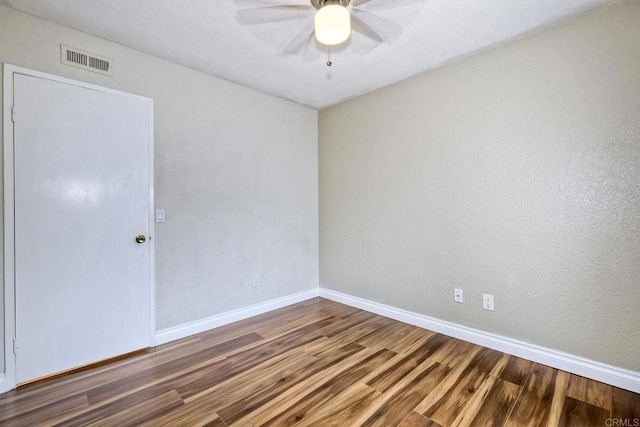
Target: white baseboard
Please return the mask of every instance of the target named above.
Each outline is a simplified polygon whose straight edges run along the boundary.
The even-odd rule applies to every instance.
[[[476,344],[582,376],[635,392],[640,394],[640,373],[591,360],[574,355],[475,329],[386,305],[367,300],[320,287],[319,296],[328,299],[380,315]]]
[[[0,373],[0,394],[3,393],[4,393],[10,390],[10,388],[7,388],[7,385],[5,379],[5,373]]]
[[[156,345],[160,345],[166,343],[189,336],[214,328],[252,317],[261,314],[307,300],[319,296],[319,288],[314,288],[309,290],[270,300],[265,302],[234,310],[184,324],[161,330],[156,333]]]

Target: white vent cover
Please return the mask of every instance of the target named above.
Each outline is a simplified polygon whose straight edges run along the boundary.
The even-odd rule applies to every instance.
[[[108,58],[104,57],[65,45],[61,45],[61,63],[83,69],[110,76],[112,76],[112,60]]]

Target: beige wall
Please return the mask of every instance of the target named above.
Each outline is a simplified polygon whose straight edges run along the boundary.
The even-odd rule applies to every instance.
[[[155,206],[166,209],[167,223],[156,225],[156,260],[157,328],[161,329],[316,287],[318,283],[317,111],[242,87],[113,43],[0,6],[0,61],[150,97],[155,100]],[[59,55],[61,43],[107,56],[114,60],[114,77],[108,77],[61,65]],[[261,288],[251,289],[252,273],[261,274]]]
[[[560,350],[640,372],[640,120],[640,2],[627,0],[510,44],[380,90],[320,112],[319,125],[320,223],[320,286],[461,324]],[[495,313],[481,310],[481,293],[495,295]],[[453,303],[453,287],[465,289],[465,304]]]

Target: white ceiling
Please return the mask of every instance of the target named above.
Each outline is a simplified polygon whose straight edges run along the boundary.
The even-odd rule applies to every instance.
[[[370,0],[371,11],[402,26],[403,34],[391,44],[380,44],[365,54],[356,52],[358,39],[354,36],[353,45],[332,53],[333,67],[326,67],[326,51],[310,61],[302,55],[286,56],[281,53],[283,47],[299,30],[304,21],[283,21],[257,26],[240,25],[236,19],[236,4],[230,0],[1,0],[2,4],[187,66],[273,95],[315,108],[323,108],[395,82],[490,46],[496,45],[594,7],[614,2],[609,0],[422,0],[403,6],[375,9],[376,0]]]

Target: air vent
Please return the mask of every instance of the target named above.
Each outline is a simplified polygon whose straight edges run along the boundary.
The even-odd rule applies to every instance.
[[[61,63],[94,72],[110,76],[112,76],[112,60],[104,57],[75,48],[64,45],[61,45]]]

